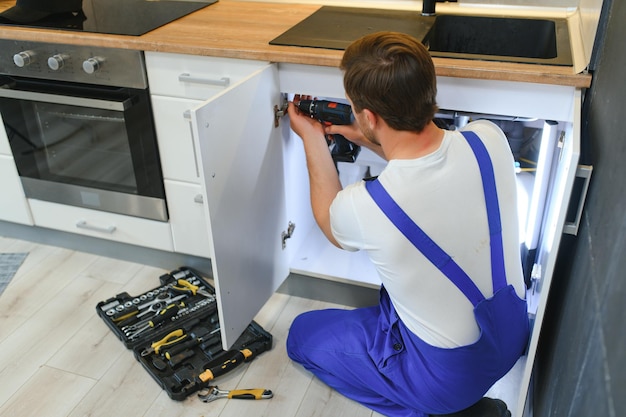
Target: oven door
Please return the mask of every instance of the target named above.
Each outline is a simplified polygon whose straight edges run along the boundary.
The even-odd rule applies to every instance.
[[[0,109],[12,151],[27,197],[164,221],[168,219],[157,143],[153,125],[148,91],[144,90],[44,81],[3,76],[0,85]]]

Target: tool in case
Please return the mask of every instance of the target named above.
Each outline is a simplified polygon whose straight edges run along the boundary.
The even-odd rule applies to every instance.
[[[134,297],[125,292],[99,303],[96,308],[98,314],[128,349],[132,350],[136,358],[173,400],[182,400],[191,394],[209,386],[212,381],[243,363],[253,360],[256,356],[272,347],[272,336],[253,320],[229,351],[223,350],[214,288],[197,272],[187,267],[182,267],[160,276],[160,286]]]

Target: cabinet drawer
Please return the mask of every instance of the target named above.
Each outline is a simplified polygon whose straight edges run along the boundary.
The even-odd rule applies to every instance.
[[[203,101],[152,95],[152,105],[163,174],[164,178],[174,180],[196,183],[200,183],[200,176],[196,150],[193,141],[190,122],[183,114],[198,106]]]
[[[37,200],[29,199],[35,225],[58,230],[146,247],[153,248],[172,252],[173,248],[170,226],[167,222],[162,222],[71,206]]]
[[[33,224],[29,209],[13,158],[5,155],[0,155],[0,220],[31,225]]]
[[[195,56],[167,53],[145,52],[148,77],[151,94],[206,100],[212,97],[249,76],[252,73],[261,69],[266,66],[267,62],[213,57]]]
[[[168,204],[174,247],[174,251],[198,256],[206,258],[212,257],[211,232],[210,225],[206,218],[204,204],[206,204],[200,185],[164,180]]]

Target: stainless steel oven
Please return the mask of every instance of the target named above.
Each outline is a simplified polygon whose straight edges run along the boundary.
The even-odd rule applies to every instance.
[[[0,40],[0,110],[13,155],[27,197],[37,199],[164,221],[168,219],[159,155],[153,123],[143,53],[138,51],[4,40]]]

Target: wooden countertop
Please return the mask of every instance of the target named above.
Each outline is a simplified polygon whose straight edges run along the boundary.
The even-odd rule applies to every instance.
[[[320,5],[248,2],[221,0],[219,2],[141,36],[106,35],[80,32],[26,28],[0,25],[0,38],[8,39],[42,41],[56,43],[79,44],[130,49],[261,60],[282,63],[293,63],[337,67],[344,52],[334,50],[268,45],[270,41],[317,10]],[[591,74],[575,74],[571,67],[550,66],[455,59],[434,58],[437,75],[452,77],[539,83],[587,88],[591,82]],[[14,6],[15,0],[0,0],[0,11]]]

